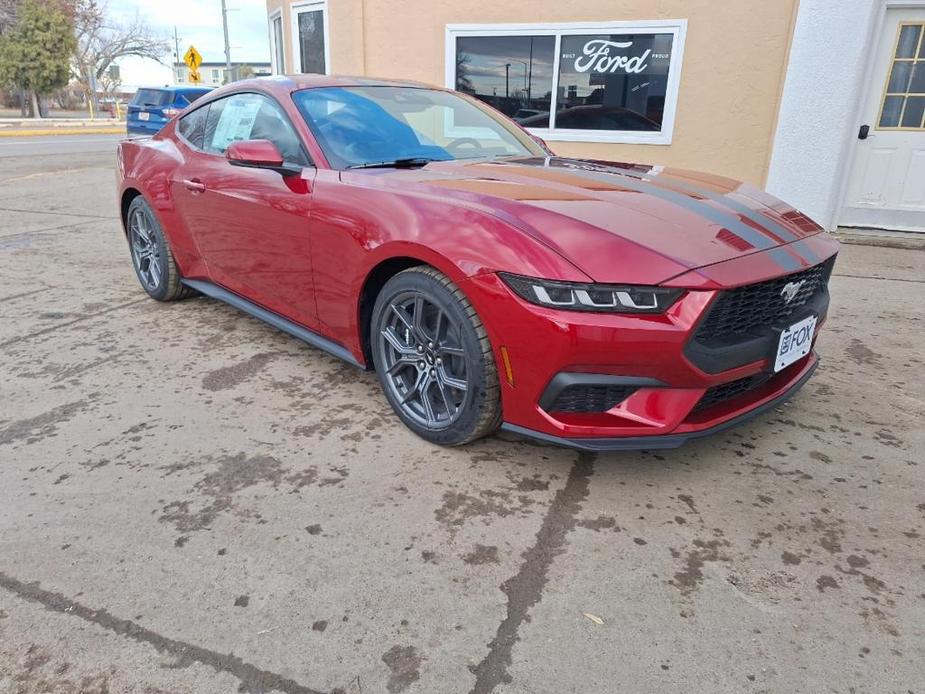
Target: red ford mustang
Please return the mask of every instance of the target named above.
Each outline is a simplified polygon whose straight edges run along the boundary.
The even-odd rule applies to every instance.
[[[195,291],[220,299],[359,367],[375,369],[387,398],[405,425],[430,442],[459,445],[502,428],[539,439],[589,450],[671,447],[742,421],[782,401],[806,382],[818,363],[812,346],[829,304],[828,283],[838,245],[809,218],[758,189],[728,179],[674,169],[557,157],[517,124],[468,96],[415,83],[301,75],[245,81],[214,91],[188,108],[151,139],[124,141],[119,148],[121,214],[137,278],[153,299],[173,301]]]

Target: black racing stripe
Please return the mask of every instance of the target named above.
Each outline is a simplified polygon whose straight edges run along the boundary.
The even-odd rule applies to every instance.
[[[646,173],[622,169],[618,167],[613,167],[616,172],[656,184],[673,186],[711,200],[737,212],[754,223],[765,228],[776,235],[785,243],[798,242],[801,238],[769,216],[760,213],[734,199],[701,186],[664,174],[651,175]],[[811,250],[801,245],[799,249],[793,248],[809,265],[816,265],[820,260]],[[666,178],[665,182],[657,180],[663,176]]]
[[[682,189],[718,203],[740,214],[755,223],[766,228],[777,236],[783,242],[790,242],[798,240],[798,236],[772,219],[758,213],[746,205],[735,200],[724,194],[717,193],[701,186],[667,176],[665,182],[658,180],[663,176],[659,174],[654,176],[644,176],[642,180],[647,180],[659,185],[667,185]]]
[[[737,235],[758,250],[766,250],[783,271],[790,271],[799,269],[803,266],[790,254],[777,247],[780,244],[769,236],[746,224],[732,215],[716,209],[683,193],[670,190],[643,179],[638,179],[614,167],[592,166],[576,160],[558,159],[559,163],[567,161],[568,165],[560,167],[587,178],[614,184],[613,176],[619,177],[618,185],[663,199],[711,221]]]

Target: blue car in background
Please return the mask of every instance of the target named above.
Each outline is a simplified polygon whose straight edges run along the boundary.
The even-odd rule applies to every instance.
[[[132,135],[152,135],[156,133],[174,116],[195,100],[211,91],[210,88],[179,86],[156,88],[140,88],[128,106],[127,119],[127,134]]]

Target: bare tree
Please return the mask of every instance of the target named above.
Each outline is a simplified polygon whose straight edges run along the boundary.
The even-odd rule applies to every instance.
[[[75,28],[77,39],[77,47],[73,61],[75,77],[80,83],[98,112],[97,88],[113,63],[120,58],[132,56],[152,59],[163,63],[164,56],[169,51],[170,45],[166,38],[158,35],[137,16],[128,24],[114,22],[107,18],[105,5],[95,0],[73,0]]]

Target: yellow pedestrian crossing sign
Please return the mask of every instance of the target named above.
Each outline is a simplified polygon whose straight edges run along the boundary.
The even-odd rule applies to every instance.
[[[184,56],[184,61],[192,73],[197,72],[199,67],[202,63],[202,57],[194,46],[190,45]]]

